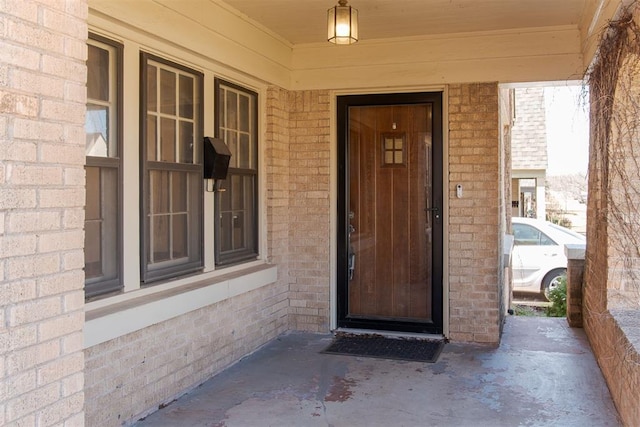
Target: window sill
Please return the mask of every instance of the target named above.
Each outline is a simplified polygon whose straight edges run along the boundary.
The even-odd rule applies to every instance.
[[[273,283],[277,280],[277,266],[260,262],[231,272],[220,271],[192,276],[164,284],[127,293],[85,304],[84,348],[88,348],[198,309],[219,302]]]

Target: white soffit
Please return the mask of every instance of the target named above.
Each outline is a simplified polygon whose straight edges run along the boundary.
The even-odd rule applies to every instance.
[[[366,40],[457,33],[492,31],[564,26],[578,27],[583,19],[582,14],[590,0],[383,0],[350,0],[349,4],[359,10],[360,30],[360,40]],[[338,3],[334,0],[212,0],[219,3],[225,3],[294,45],[326,41],[326,10]]]

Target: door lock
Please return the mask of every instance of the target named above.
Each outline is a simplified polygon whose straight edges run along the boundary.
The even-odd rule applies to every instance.
[[[440,219],[440,211],[439,207],[432,207],[430,208],[426,208],[425,211],[428,212],[433,212],[434,214],[434,218],[436,219]]]

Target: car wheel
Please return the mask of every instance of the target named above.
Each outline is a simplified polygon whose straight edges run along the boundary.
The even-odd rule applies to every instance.
[[[557,288],[560,284],[561,279],[566,278],[566,269],[554,269],[548,273],[544,278],[542,284],[542,290],[544,295],[547,300],[549,300],[549,292],[552,290]]]

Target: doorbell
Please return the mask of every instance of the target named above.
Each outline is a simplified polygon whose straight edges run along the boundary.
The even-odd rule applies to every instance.
[[[463,189],[461,184],[457,184],[459,185],[456,185],[456,194],[457,198],[462,198]]]

